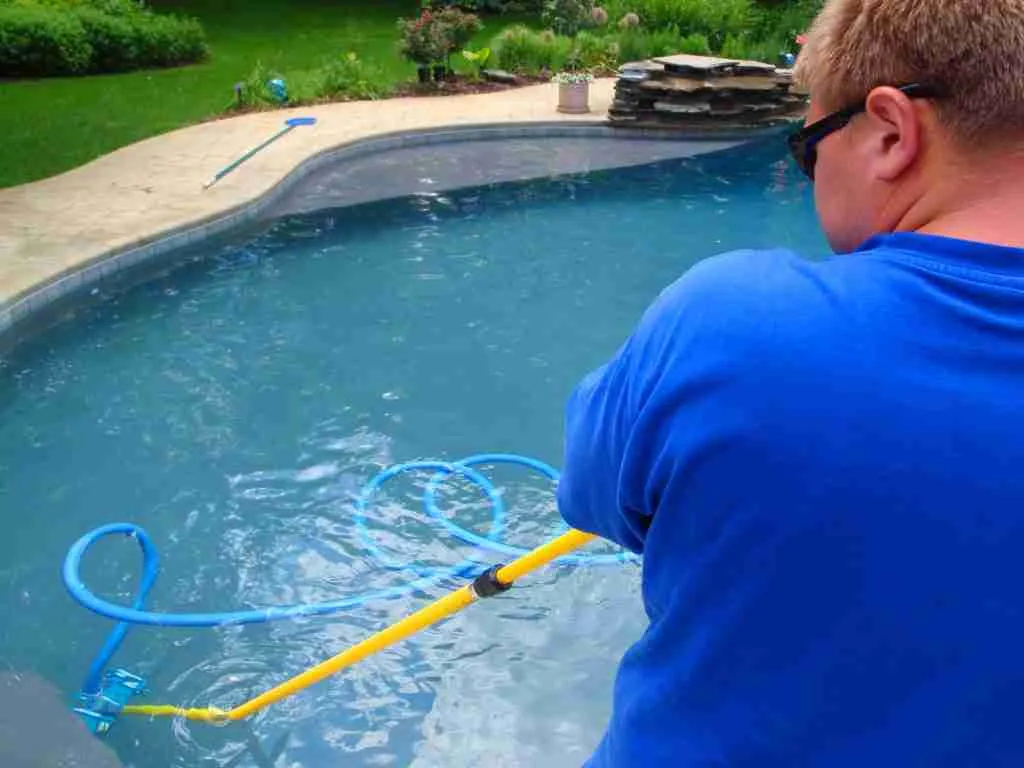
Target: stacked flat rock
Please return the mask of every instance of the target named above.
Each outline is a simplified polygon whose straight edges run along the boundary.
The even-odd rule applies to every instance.
[[[614,123],[645,127],[729,127],[762,126],[799,119],[806,107],[806,97],[794,89],[792,70],[780,69],[767,63],[691,55],[676,55],[622,65],[608,118]]]

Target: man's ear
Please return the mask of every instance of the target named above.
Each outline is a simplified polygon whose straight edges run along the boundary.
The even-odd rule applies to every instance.
[[[922,121],[913,100],[894,87],[883,86],[872,89],[866,101],[864,130],[869,140],[867,159],[874,176],[885,181],[893,181],[907,171],[918,158],[922,150],[921,139]]]

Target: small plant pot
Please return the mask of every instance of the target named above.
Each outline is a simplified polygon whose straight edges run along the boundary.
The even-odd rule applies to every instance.
[[[582,114],[590,112],[589,103],[589,82],[581,82],[577,83],[559,83],[559,97],[557,111],[572,114]]]
[[[447,67],[443,65],[437,65],[433,67],[433,75],[435,82],[444,82],[447,77]]]
[[[422,84],[423,83],[429,83],[431,76],[430,68],[427,66],[417,66],[417,72],[418,82]]]

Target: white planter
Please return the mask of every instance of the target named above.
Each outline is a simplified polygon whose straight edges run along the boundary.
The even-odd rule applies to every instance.
[[[571,114],[581,114],[589,112],[589,82],[581,82],[577,83],[559,83],[559,94],[558,111]]]

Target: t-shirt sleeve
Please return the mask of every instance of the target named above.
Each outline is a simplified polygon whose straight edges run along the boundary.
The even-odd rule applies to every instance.
[[[699,263],[668,288],[652,304],[628,339],[608,363],[585,377],[573,391],[566,407],[563,471],[558,488],[559,513],[573,527],[601,536],[640,555],[662,489],[671,476],[686,473],[682,464],[694,457],[698,448],[712,443],[731,417],[723,405],[723,395],[737,378],[748,378],[764,329],[766,292],[775,299],[779,271],[787,271],[787,260],[797,258],[792,254],[747,251],[730,253]]]
[[[642,553],[647,524],[647,515],[620,496],[622,464],[634,424],[634,407],[630,400],[630,359],[639,340],[634,335],[609,363],[587,376],[574,390],[567,405],[565,424],[566,435],[562,474],[558,486],[558,504],[562,516],[571,526],[606,538],[636,553]]]
[[[649,453],[651,436],[638,433],[636,426],[660,358],[664,355],[664,344],[693,278],[688,274],[667,288],[647,310],[636,328],[610,361],[585,377],[572,392],[566,407],[563,470],[558,489],[558,503],[563,518],[572,526],[610,540],[636,553],[641,554],[651,514],[642,492],[647,479],[633,467],[635,455]]]

